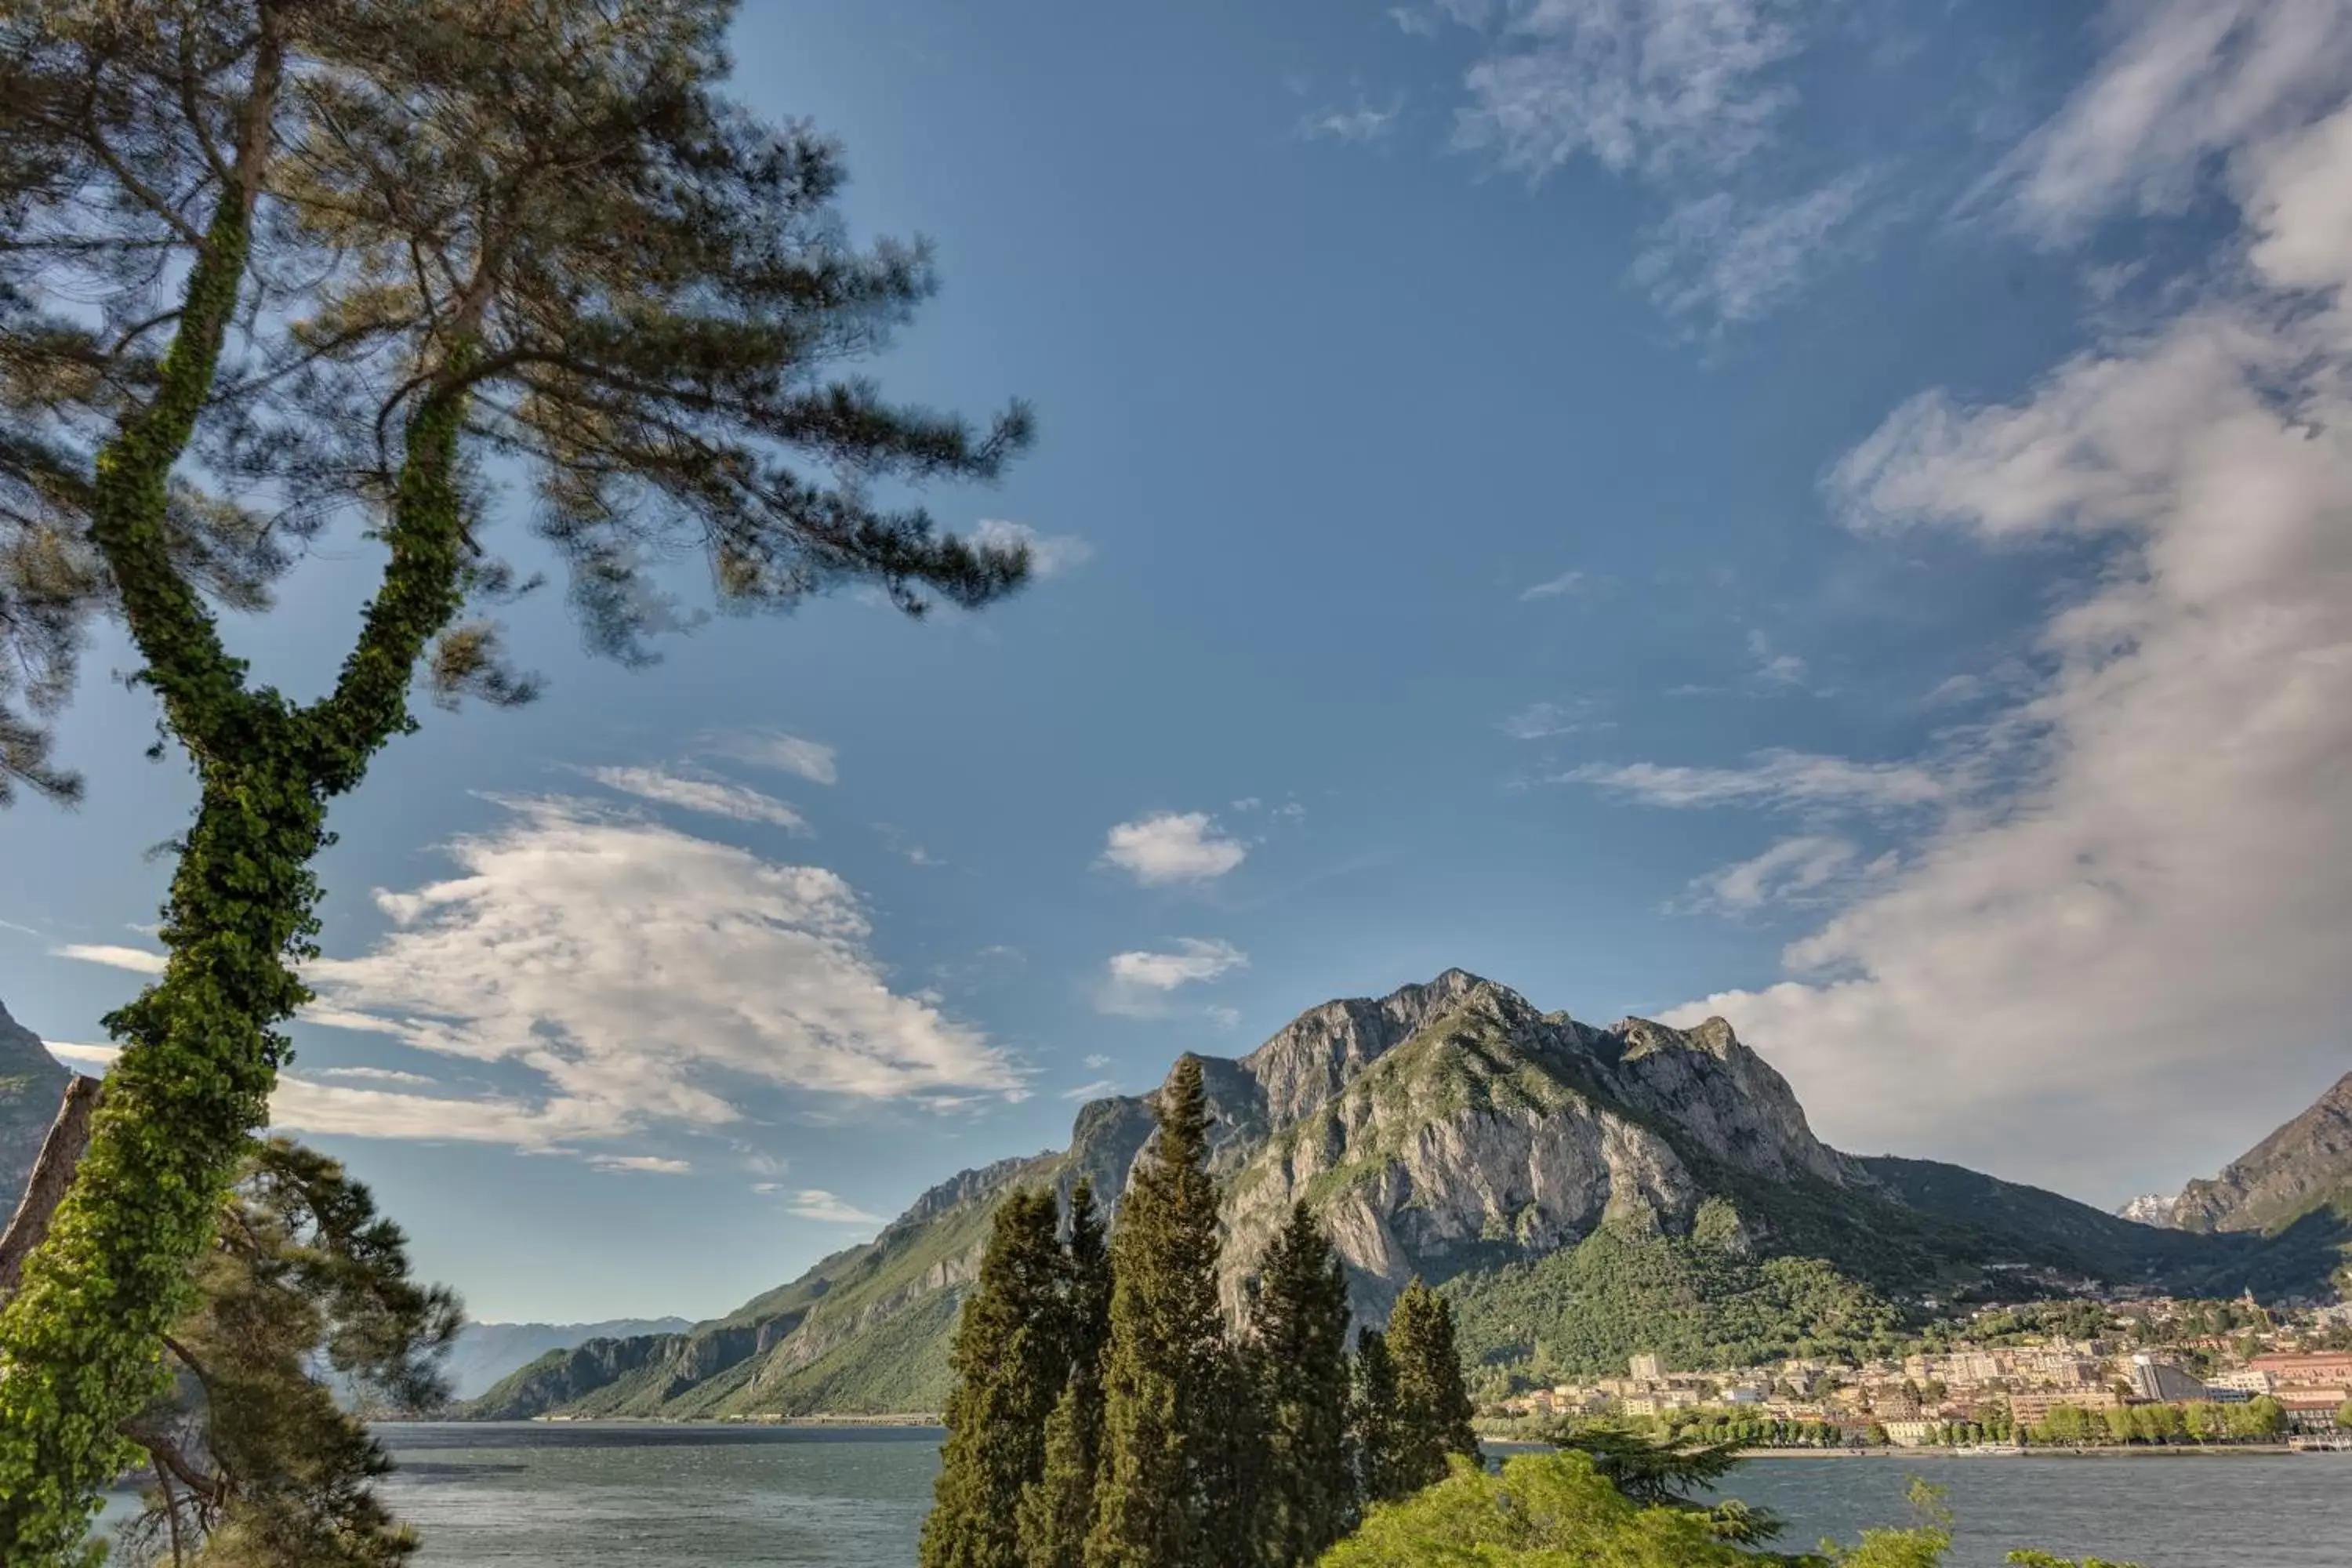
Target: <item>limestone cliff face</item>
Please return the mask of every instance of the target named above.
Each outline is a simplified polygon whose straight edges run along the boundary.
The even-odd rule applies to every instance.
[[[38,1037],[20,1025],[0,1005],[0,1226],[5,1226],[22,1193],[48,1128],[58,1113],[71,1071],[51,1057]]]
[[[2171,1207],[2170,1223],[2181,1228],[2198,1231],[2260,1231],[2280,1225],[2341,1194],[2352,1194],[2352,1074],[2347,1074],[2311,1107],[2276,1131],[2214,1178],[2189,1182]]]

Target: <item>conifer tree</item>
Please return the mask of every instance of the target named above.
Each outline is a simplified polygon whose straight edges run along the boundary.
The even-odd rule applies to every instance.
[[[1367,1325],[1360,1330],[1351,1378],[1350,1435],[1359,1495],[1365,1505],[1403,1497],[1408,1489],[1397,1482],[1398,1396],[1395,1368],[1383,1331]]]
[[[920,1538],[921,1568],[1020,1568],[1018,1529],[1023,1493],[1044,1474],[1047,1422],[1067,1381],[1067,1331],[1065,1300],[1070,1267],[1057,1238],[1057,1209],[1051,1191],[1015,1191],[997,1209],[974,1292],[964,1305],[950,1356],[957,1381],[946,1412],[947,1434],[932,1510]]]
[[[1069,1369],[1045,1430],[1043,1474],[1024,1493],[1018,1529],[1020,1555],[1029,1568],[1082,1568],[1086,1540],[1093,1521],[1102,1422],[1102,1353],[1108,1336],[1111,1279],[1103,1225],[1094,1205],[1091,1181],[1080,1177],[1071,1194],[1064,1320]]]
[[[1351,1521],[1356,1493],[1348,1448],[1350,1379],[1346,1346],[1350,1314],[1343,1266],[1304,1202],[1300,1202],[1265,1255],[1250,1313],[1250,1363],[1263,1429],[1265,1470],[1256,1500],[1256,1538],[1265,1563],[1286,1565],[1312,1562],[1346,1531]]]
[[[1086,1552],[1087,1568],[1226,1568],[1215,1556],[1218,1520],[1207,1488],[1218,1403],[1211,1396],[1229,1352],[1215,1281],[1219,1243],[1216,1189],[1206,1170],[1207,1121],[1200,1061],[1187,1055],[1160,1096],[1158,1143],[1140,1163],[1118,1209],[1111,1242],[1113,1287],[1105,1373],[1104,1448],[1096,1513]]]
[[[1448,1456],[1458,1454],[1476,1462],[1481,1456],[1471,1423],[1473,1412],[1456,1348],[1455,1328],[1450,1304],[1416,1279],[1408,1285],[1392,1310],[1387,1338],[1395,1370],[1397,1425],[1391,1487],[1408,1494],[1445,1478]]]

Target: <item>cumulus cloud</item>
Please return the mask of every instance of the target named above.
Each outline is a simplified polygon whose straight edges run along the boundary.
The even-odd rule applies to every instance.
[[[1841,175],[1809,193],[1780,202],[1752,205],[1724,190],[1680,203],[1651,237],[1633,267],[1633,276],[1668,317],[1705,319],[1719,326],[1756,321],[1792,299],[1812,277],[1847,247],[1873,175],[1865,169]]]
[[[119,945],[74,943],[60,945],[50,950],[53,956],[118,968],[142,974],[162,975],[167,962],[164,954],[149,950]]]
[[[1489,151],[1504,166],[1537,176],[1587,154],[1611,169],[1654,174],[1728,170],[1767,143],[1796,94],[1770,70],[1797,52],[1801,41],[1779,0],[1505,0],[1499,9],[1455,7],[1460,19],[1491,25],[1490,47],[1465,79],[1470,100],[1459,116],[1456,137],[1461,146]]]
[[[1083,1058],[1082,1065],[1092,1069],[1097,1069],[1108,1066],[1111,1059],[1108,1056],[1097,1053],[1088,1055]]]
[[[1976,203],[2000,198],[2019,224],[2058,243],[2080,238],[2098,220],[2117,212],[2164,213],[2184,209],[2213,159],[2263,162],[2273,139],[2288,134],[2340,98],[2352,64],[2352,12],[2339,0],[2112,0],[2103,21],[2111,44],[2091,79],[2053,120],[2027,141],[1975,193]]]
[[[1183,937],[1176,942],[1173,951],[1127,951],[1113,955],[1108,963],[1108,983],[1097,1003],[1102,1011],[1122,1016],[1146,1017],[1165,1016],[1167,994],[1187,985],[1209,983],[1248,966],[1247,955],[1228,941]]]
[[[608,788],[653,802],[740,821],[766,823],[799,832],[809,831],[805,819],[793,806],[753,789],[720,780],[686,775],[663,768],[607,766],[587,769],[589,776]]]
[[[866,945],[872,931],[854,889],[828,869],[771,863],[747,851],[566,798],[501,799],[501,821],[446,847],[459,874],[411,891],[376,894],[392,928],[363,955],[318,961],[305,973],[330,1006],[424,1051],[527,1069],[536,1088],[513,1102],[455,1100],[306,1083],[278,1106],[292,1126],[373,1136],[481,1138],[534,1145],[614,1135],[660,1121],[710,1127],[741,1120],[733,1095],[755,1087],[864,1100],[959,1100],[973,1095],[1019,1097],[1021,1075],[984,1035],[923,1000],[896,993]]]
[[[743,731],[713,737],[711,750],[738,760],[787,773],[823,785],[834,785],[838,780],[836,748],[778,731]]]
[[[1048,581],[1072,572],[1093,558],[1094,546],[1078,535],[1045,535],[1025,523],[997,519],[982,519],[971,533],[972,542],[982,546],[1010,547],[1022,546],[1029,549],[1032,575],[1038,581]]]
[[[1747,767],[1679,766],[1648,763],[1582,765],[1560,776],[1559,781],[1586,784],[1659,807],[1698,808],[1747,805],[1789,810],[1829,808],[1893,811],[1932,805],[1946,797],[1946,787],[1928,768],[1912,763],[1868,762],[1782,749],[1757,752]]]
[[[1246,858],[1246,847],[1239,841],[1224,835],[1208,813],[1160,813],[1116,826],[1109,830],[1102,863],[1128,871],[1144,885],[1210,880],[1232,871]]]
[[[1986,406],[1932,392],[1897,410],[1832,477],[1832,493],[1856,528],[1953,530],[1992,546],[2057,540],[2098,551],[2105,571],[2047,619],[2039,650],[2047,674],[1987,727],[2024,760],[2006,795],[1949,814],[1906,853],[1902,869],[1788,950],[1782,984],[1703,998],[1670,1018],[1723,1013],[1790,1073],[1826,1133],[1852,1142],[1916,1148],[2110,1197],[2217,1165],[2340,1074],[2352,980],[2341,954],[2352,915],[2352,128],[2343,109],[2290,124],[2327,80],[2339,97],[2352,79],[2332,26],[2352,13],[2284,0],[2273,5],[2159,5],[2126,8],[2115,53],[2032,147],[2020,203],[2053,216],[2150,205],[2218,152],[2242,208],[2242,283],[2204,296],[2159,330],[2075,357],[2016,402]],[[2088,1110],[2129,1136],[2082,1137]]]
[[[803,1189],[793,1193],[789,1212],[798,1217],[828,1224],[878,1226],[884,1223],[883,1216],[867,1212],[828,1191],[821,1189]]]
[[[121,1047],[116,1045],[47,1041],[43,1044],[51,1055],[68,1066],[97,1068],[101,1072],[111,1065],[120,1055]]]

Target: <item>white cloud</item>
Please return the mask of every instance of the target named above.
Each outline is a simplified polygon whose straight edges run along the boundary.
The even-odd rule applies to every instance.
[[[685,1160],[648,1155],[624,1156],[605,1154],[589,1156],[589,1163],[595,1168],[608,1172],[668,1174],[691,1174],[692,1165]]]
[[[1490,151],[1504,166],[1537,176],[1587,153],[1612,170],[1662,175],[1683,171],[1722,171],[1737,165],[1771,139],[1775,123],[1796,100],[1792,89],[1769,79],[1770,68],[1797,52],[1801,42],[1780,0],[1506,0],[1487,52],[1465,79],[1470,100],[1456,126],[1460,145]],[[1477,7],[1475,20],[1484,23],[1489,8]]]
[[[1114,954],[1108,963],[1108,982],[1097,998],[1099,1011],[1133,1018],[1166,1016],[1168,994],[1186,985],[1210,983],[1249,965],[1246,954],[1232,943],[1222,940],[1184,938],[1171,952],[1129,951]]]
[[[838,781],[837,752],[835,747],[777,731],[744,731],[712,738],[711,750],[735,759],[797,775],[818,784],[832,785]]]
[[[164,972],[167,961],[164,954],[148,950],[119,945],[74,943],[60,945],[50,950],[53,956],[118,968],[142,974],[160,975]]]
[[[1082,1065],[1090,1069],[1098,1069],[1110,1064],[1111,1059],[1108,1055],[1094,1053],[1083,1058]]]
[[[555,1151],[572,1140],[608,1137],[627,1128],[626,1110],[582,1099],[557,1099],[540,1105],[508,1097],[464,1099],[340,1087],[281,1073],[270,1100],[271,1126],[276,1130],[368,1139],[504,1144],[536,1152]]]
[[[1752,911],[1772,902],[1801,901],[1813,898],[1833,885],[1853,867],[1859,850],[1852,841],[1832,836],[1809,835],[1782,839],[1752,858],[1721,868],[1692,881],[1690,900],[1696,907],[1738,913]]]
[[[1109,830],[1103,862],[1128,871],[1144,885],[1213,879],[1234,869],[1247,856],[1243,843],[1224,835],[1207,813],[1162,813],[1116,826]]]
[[[1204,1009],[1204,1015],[1213,1026],[1223,1031],[1230,1031],[1239,1027],[1244,1018],[1238,1009],[1222,1005],[1213,1005]]]
[[[871,931],[853,889],[828,869],[770,863],[744,850],[566,799],[507,799],[497,826],[448,846],[460,874],[411,892],[376,894],[393,928],[363,956],[319,961],[305,974],[332,1008],[370,1017],[408,1045],[450,1057],[521,1066],[539,1080],[532,1098],[484,1117],[479,1134],[521,1142],[607,1136],[663,1121],[710,1126],[741,1119],[731,1094],[756,1086],[864,1099],[953,1100],[972,1094],[1019,1097],[1021,1076],[981,1032],[893,990],[866,945]],[[469,1136],[433,1130],[433,1108],[464,1103],[320,1087],[297,1109],[346,1125],[380,1110],[392,1136]]]
[[[1705,317],[1719,326],[1759,320],[1796,295],[1809,279],[1848,247],[1840,236],[1853,226],[1873,177],[1868,170],[1856,170],[1835,178],[1811,193],[1777,204],[1752,206],[1722,190],[1678,205],[1656,231],[1633,265],[1633,276],[1669,317]]]
[[[405,1071],[368,1067],[337,1067],[319,1069],[312,1075],[318,1078],[364,1082],[376,1082],[430,1087],[436,1080],[424,1075]]]
[[[1843,808],[1880,811],[1930,805],[1947,798],[1947,787],[1924,767],[1907,763],[1863,763],[1838,757],[1774,748],[1757,754],[1746,768],[1678,766],[1643,763],[1620,765],[1587,764],[1560,776],[1560,782],[1586,783],[1656,807],[1690,808],[1749,805],[1780,809]]]
[[[1332,109],[1309,116],[1301,122],[1301,133],[1310,138],[1326,138],[1360,145],[1379,142],[1392,132],[1403,105],[1401,97],[1384,110],[1374,108],[1360,100],[1350,109]]]
[[[101,1070],[110,1067],[121,1052],[121,1047],[111,1044],[92,1044],[47,1041],[43,1044],[51,1055],[69,1066],[96,1068]]]
[[[1093,558],[1094,546],[1078,535],[1045,535],[1024,523],[996,519],[982,519],[972,531],[971,541],[983,546],[1024,546],[1029,550],[1032,574],[1039,581],[1052,580],[1073,571]]]
[[[2164,197],[2160,176],[2206,150],[2225,153],[2243,215],[2241,282],[2202,297],[2162,328],[2071,360],[2015,404],[1979,407],[1934,393],[1903,406],[1834,473],[1831,489],[1855,527],[1951,529],[1992,545],[2052,540],[2098,552],[2105,569],[2042,626],[2042,678],[1986,729],[2023,761],[2002,796],[1952,814],[1906,853],[1902,869],[1787,951],[1784,983],[1705,998],[1669,1019],[1721,1012],[1788,1071],[1827,1135],[1957,1158],[2077,1190],[2116,1197],[2230,1158],[2340,1071],[2352,981],[2342,950],[2352,916],[2352,328],[2342,292],[2352,274],[2352,130],[2338,117],[2282,127],[2279,116],[2314,96],[2317,58],[2333,59],[2336,91],[2352,83],[2321,10],[2352,26],[2352,10],[2282,2],[2270,6],[2147,5],[2086,91],[2042,135],[2020,199],[2052,219]],[[2090,1107],[2115,1136],[2084,1137]]]
[[[1518,741],[1533,741],[1575,732],[1588,727],[1585,718],[1592,707],[1588,701],[1567,705],[1546,701],[1535,703],[1506,718],[1499,726],[1507,736]]]
[[[1518,597],[1523,603],[1564,595],[1576,590],[1584,580],[1584,573],[1571,570],[1547,580],[1532,584],[1522,591]]]
[[[608,766],[585,770],[590,777],[608,788],[653,802],[740,821],[766,823],[800,832],[809,831],[805,819],[789,805],[751,788],[715,779],[686,776],[662,768]]]
[[[1755,679],[1767,687],[1797,688],[1805,686],[1810,668],[1801,658],[1778,648],[1768,636],[1759,630],[1751,630],[1747,637],[1748,652],[1755,662]]]
[[[793,1193],[789,1211],[797,1217],[830,1224],[878,1226],[884,1223],[883,1217],[859,1208],[830,1192],[820,1189],[803,1189]]]
[[[1117,1088],[1115,1081],[1108,1079],[1101,1079],[1064,1090],[1058,1098],[1067,1101],[1079,1101],[1094,1100],[1115,1094]]]
[[[2112,0],[2104,21],[2113,45],[2092,77],[2053,120],[2020,147],[1977,193],[1978,201],[1999,192],[2020,224],[2057,242],[2077,238],[2100,218],[2119,211],[2166,213],[2184,209],[2216,155],[2244,160],[2340,98],[2352,66],[2352,9],[2338,0]]]

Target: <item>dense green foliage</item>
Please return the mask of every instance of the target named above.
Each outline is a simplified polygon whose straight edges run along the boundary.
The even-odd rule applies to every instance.
[[[194,1271],[199,1303],[166,1337],[173,1391],[124,1427],[155,1473],[144,1510],[122,1538],[131,1556],[200,1561],[210,1568],[396,1568],[415,1548],[414,1534],[395,1521],[372,1487],[392,1462],[345,1402],[394,1414],[433,1409],[446,1397],[436,1359],[459,1328],[457,1303],[446,1292],[411,1280],[404,1236],[331,1159],[277,1140],[256,1148],[237,1185],[226,1221]]]
[[[1391,1487],[1412,1491],[1440,1479],[1456,1458],[1478,1463],[1481,1454],[1472,1426],[1473,1411],[1457,1348],[1455,1325],[1451,1304],[1416,1279],[1401,1294],[1392,1310],[1386,1334],[1386,1348],[1394,1370],[1396,1398],[1391,1421],[1391,1447],[1381,1465]]]
[[[1904,1314],[1892,1301],[1820,1258],[1756,1256],[1698,1233],[1682,1237],[1606,1224],[1574,1247],[1535,1259],[1473,1272],[1447,1282],[1444,1292],[1458,1308],[1465,1352],[1474,1363],[1509,1364],[1540,1382],[1619,1372],[1634,1352],[1655,1352],[1680,1368],[1741,1365],[1804,1355],[1861,1359],[1888,1352],[1903,1338]]]
[[[1695,1439],[1671,1431],[1661,1440],[1609,1422],[1574,1422],[1561,1425],[1547,1436],[1556,1448],[1586,1456],[1596,1470],[1631,1501],[1644,1507],[1685,1509],[1702,1516],[1717,1538],[1751,1545],[1778,1535],[1781,1527],[1775,1516],[1735,1500],[1716,1503],[1702,1502],[1697,1495],[1711,1489],[1738,1465],[1737,1442]]]
[[[1096,1479],[1100,1464],[1103,1412],[1102,1358],[1109,1330],[1110,1267],[1103,1227],[1094,1203],[1091,1181],[1082,1177],[1075,1184],[1071,1198],[1064,1303],[1066,1368],[1045,1434],[1042,1475],[1026,1489],[1020,1501],[1018,1541],[1022,1560],[1033,1568],[1083,1568],[1086,1541],[1092,1525]]]
[[[116,1427],[157,1389],[159,1336],[190,1304],[188,1279],[289,1047],[280,1026],[309,996],[295,970],[313,949],[327,803],[358,786],[377,751],[414,725],[409,689],[423,670],[441,693],[514,701],[531,687],[499,663],[494,627],[461,615],[513,586],[513,573],[484,552],[478,464],[492,457],[530,476],[541,536],[564,563],[593,647],[630,658],[665,611],[636,578],[646,546],[699,550],[730,605],[782,607],[841,579],[872,580],[912,614],[934,593],[975,606],[1019,585],[1027,558],[936,536],[924,513],[876,509],[873,480],[992,477],[1030,436],[1018,407],[983,434],[824,374],[827,363],[875,349],[932,287],[919,250],[847,247],[832,204],[843,178],[836,152],[807,132],[767,128],[718,95],[729,6],[720,0],[613,10],[587,0],[489,9],[458,0],[6,0],[0,7],[0,216],[40,244],[9,247],[0,284],[6,378],[66,380],[28,300],[94,299],[119,352],[71,430],[8,401],[0,565],[35,559],[15,544],[82,519],[98,558],[34,594],[54,672],[77,605],[100,602],[121,616],[199,792],[159,934],[170,956],[161,981],[105,1022],[123,1048],[77,1182],[0,1321],[0,1559],[28,1568],[74,1552],[94,1496],[124,1458]],[[295,523],[356,512],[387,552],[382,580],[331,692],[307,706],[257,683],[223,645],[208,595],[255,573],[205,571],[179,468],[193,455],[223,485],[269,496]],[[59,790],[25,720],[5,716],[6,774]]]
[[[1216,1187],[1206,1171],[1207,1131],[1200,1061],[1187,1056],[1160,1092],[1158,1142],[1129,1184],[1112,1229],[1110,1335],[1106,1353],[1104,1447],[1095,1521],[1087,1548],[1087,1568],[1215,1568],[1214,1543],[1227,1533],[1237,1500],[1209,1490],[1211,1456],[1227,1435],[1218,1430],[1216,1388],[1229,1374],[1229,1350],[1217,1293],[1217,1266],[1221,1247]]]
[[[1394,1500],[1409,1491],[1397,1473],[1394,1459],[1398,1445],[1398,1396],[1395,1366],[1383,1331],[1367,1325],[1359,1330],[1356,1354],[1351,1367],[1350,1425],[1359,1494],[1365,1500]]]
[[[1346,1345],[1350,1316],[1343,1265],[1304,1202],[1297,1204],[1262,1263],[1249,1313],[1248,1362],[1264,1426],[1265,1479],[1258,1497],[1257,1548],[1268,1563],[1309,1563],[1347,1531],[1358,1500],[1349,1447],[1350,1374]]]

